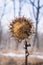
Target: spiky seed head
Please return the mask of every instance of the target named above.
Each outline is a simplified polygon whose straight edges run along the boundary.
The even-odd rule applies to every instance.
[[[33,30],[33,24],[31,20],[29,19],[24,18],[26,17],[20,17],[15,19],[11,22],[13,23],[10,23],[10,31],[13,37],[15,37],[17,39],[21,39],[22,40],[29,37],[31,34],[32,36]]]

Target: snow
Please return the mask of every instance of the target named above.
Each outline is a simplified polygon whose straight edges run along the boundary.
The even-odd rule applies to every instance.
[[[8,53],[4,53],[0,52],[0,55],[5,56],[16,57],[25,57],[25,54],[18,54],[10,52]],[[29,57],[40,58],[38,59],[43,59],[43,55],[40,55],[36,54],[38,55],[32,54],[34,55],[29,55]]]
[[[39,59],[43,59],[43,55],[30,55],[30,57],[38,58]]]
[[[0,55],[6,56],[17,57],[24,57],[26,55],[24,54],[18,54],[10,52],[8,53],[0,53]]]

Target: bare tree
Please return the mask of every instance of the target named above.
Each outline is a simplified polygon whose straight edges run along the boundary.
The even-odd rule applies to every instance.
[[[0,48],[2,44],[2,42],[1,44],[2,36],[2,28],[1,21],[5,13],[5,9],[7,4],[6,5],[6,0],[4,1],[3,10],[3,11],[1,15],[0,16],[1,16],[0,19],[0,45],[1,43]]]
[[[43,6],[43,5],[40,5],[40,0],[28,0],[27,4],[28,2],[29,4],[29,1],[32,6],[32,11],[34,18],[36,22],[36,26],[34,39],[33,46],[35,45],[35,41],[36,43],[37,49],[38,47],[39,49],[39,44],[38,31],[38,26],[40,13],[41,13],[40,10]],[[38,2],[37,3],[37,4],[34,3]],[[35,10],[36,8],[36,12]],[[36,41],[37,41],[38,42],[36,42]]]
[[[22,8],[21,3],[23,1],[19,0],[19,16],[21,16],[21,6]]]
[[[2,30],[1,21],[0,24],[0,43],[1,45],[1,40],[2,34]]]
[[[26,4],[26,0],[19,0],[19,13],[18,13],[20,17],[21,15],[21,11],[24,4],[25,2]]]
[[[15,18],[15,13],[16,15],[15,10],[15,0],[11,0],[13,1],[14,12],[14,16]]]

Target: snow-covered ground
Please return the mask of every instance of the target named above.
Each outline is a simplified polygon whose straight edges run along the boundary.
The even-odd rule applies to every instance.
[[[0,55],[6,56],[17,57],[24,57],[26,55],[24,54],[18,54],[10,52],[8,53],[0,53]]]
[[[5,56],[16,57],[25,57],[25,54],[18,54],[10,52],[8,53],[4,53],[0,52],[0,55]],[[33,58],[43,59],[43,55],[33,54],[28,56],[31,57],[35,57]]]

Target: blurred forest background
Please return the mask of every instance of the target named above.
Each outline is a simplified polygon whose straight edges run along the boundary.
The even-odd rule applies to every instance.
[[[12,49],[11,50],[19,49],[21,51],[22,50],[23,52],[24,47],[23,49],[24,45],[24,39],[23,41],[18,43],[18,42],[14,40],[15,39],[11,37],[9,30],[9,26],[10,22],[12,22],[13,19],[17,17],[24,16],[24,17],[32,19],[34,27],[35,27],[35,33],[32,35],[30,43],[31,45],[31,51],[33,47],[33,51],[34,51],[36,47],[39,51],[43,51],[43,0],[0,0],[0,50],[6,49],[6,50],[10,49],[8,50]],[[29,43],[28,39],[27,42]]]

